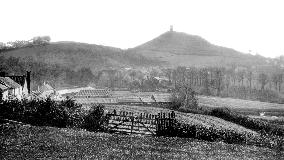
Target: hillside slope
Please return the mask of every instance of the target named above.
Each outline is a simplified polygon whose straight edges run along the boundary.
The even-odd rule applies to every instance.
[[[265,58],[248,54],[245,54],[229,48],[222,47],[212,44],[201,37],[180,32],[168,31],[150,41],[136,47],[128,50],[127,52],[131,54],[136,54],[166,62],[172,66],[176,66],[180,65],[185,66],[206,66],[227,65],[231,65],[232,63],[244,65],[246,64],[251,65],[256,65],[265,63]]]
[[[37,61],[46,63],[51,64],[59,64],[68,67],[72,69],[76,69],[84,67],[90,67],[93,71],[106,68],[116,68],[134,66],[147,66],[156,65],[160,63],[140,55],[127,55],[122,49],[97,45],[81,43],[71,42],[56,42],[48,45],[42,46],[36,46],[24,48],[17,49],[5,52],[2,54],[6,57],[10,56],[19,57],[23,59],[28,60],[30,56]]]

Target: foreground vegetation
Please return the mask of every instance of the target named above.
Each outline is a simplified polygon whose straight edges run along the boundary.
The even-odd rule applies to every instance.
[[[107,106],[105,107],[101,105],[89,106],[91,108],[86,108],[80,105],[78,105],[71,100],[67,100],[56,102],[48,98],[44,100],[35,100],[29,101],[25,100],[21,101],[7,101],[1,102],[1,111],[0,115],[1,119],[5,119],[14,120],[38,126],[52,126],[62,128],[77,128],[86,129],[90,131],[107,131],[107,118],[103,113],[116,109],[117,112],[123,111],[132,112],[136,115],[140,115],[140,113],[145,113],[156,114],[160,112],[169,112],[170,109],[163,108],[135,106]],[[169,134],[163,136],[174,136],[188,138],[193,138],[212,142],[217,141],[221,141],[226,143],[245,144],[249,144],[277,149],[281,151],[282,149],[281,143],[283,142],[283,129],[275,127],[269,124],[259,123],[256,121],[251,121],[245,117],[238,117],[232,114],[214,111],[209,112],[211,116],[198,114],[188,113],[176,112],[176,121],[174,125],[170,130]],[[190,102],[185,104],[191,104]],[[275,137],[271,137],[272,134]]]
[[[1,125],[1,133],[0,137],[1,143],[1,152],[0,159],[205,159],[226,159],[236,160],[241,158],[244,159],[283,159],[284,157],[283,153],[266,148],[259,147],[228,144],[220,142],[208,142],[200,141],[188,138],[166,137],[147,137],[111,134],[103,133],[95,133],[82,130],[64,129],[49,127],[37,127],[26,125]]]

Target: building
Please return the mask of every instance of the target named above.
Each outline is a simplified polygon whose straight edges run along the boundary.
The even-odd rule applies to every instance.
[[[31,79],[30,78],[30,73],[31,72],[27,71],[26,75],[18,76],[12,75],[6,75],[5,71],[0,73],[1,83],[0,81],[1,86],[0,89],[1,95],[0,95],[2,99],[9,99],[13,98],[22,99],[23,97],[27,97],[30,93],[31,92],[30,87],[31,89],[30,83]]]
[[[55,95],[55,89],[54,91],[53,87],[51,87],[48,83],[44,82],[43,85],[38,88],[39,97],[44,98],[50,97]]]
[[[19,100],[23,98],[24,96],[23,91],[23,87],[11,79],[12,78],[6,77],[0,77],[0,83],[1,87],[0,85],[1,99],[4,100],[15,99],[19,99]]]

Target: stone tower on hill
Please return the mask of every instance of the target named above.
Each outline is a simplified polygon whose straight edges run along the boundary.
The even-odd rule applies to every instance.
[[[171,25],[170,28],[170,32],[173,32],[173,25]]]

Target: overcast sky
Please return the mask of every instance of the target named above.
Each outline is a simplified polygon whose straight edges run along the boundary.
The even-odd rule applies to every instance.
[[[52,41],[73,41],[104,45],[122,48],[131,48],[150,40],[169,30],[170,25],[173,25],[175,31],[201,36],[210,42],[217,45],[228,47],[248,53],[250,49],[253,54],[257,53],[266,57],[272,57],[284,55],[284,1],[280,0],[176,0],[102,0],[98,1],[94,0],[0,0],[0,13],[1,17],[0,30],[0,42],[5,42],[19,40],[28,40],[35,36],[45,35],[49,35]]]

